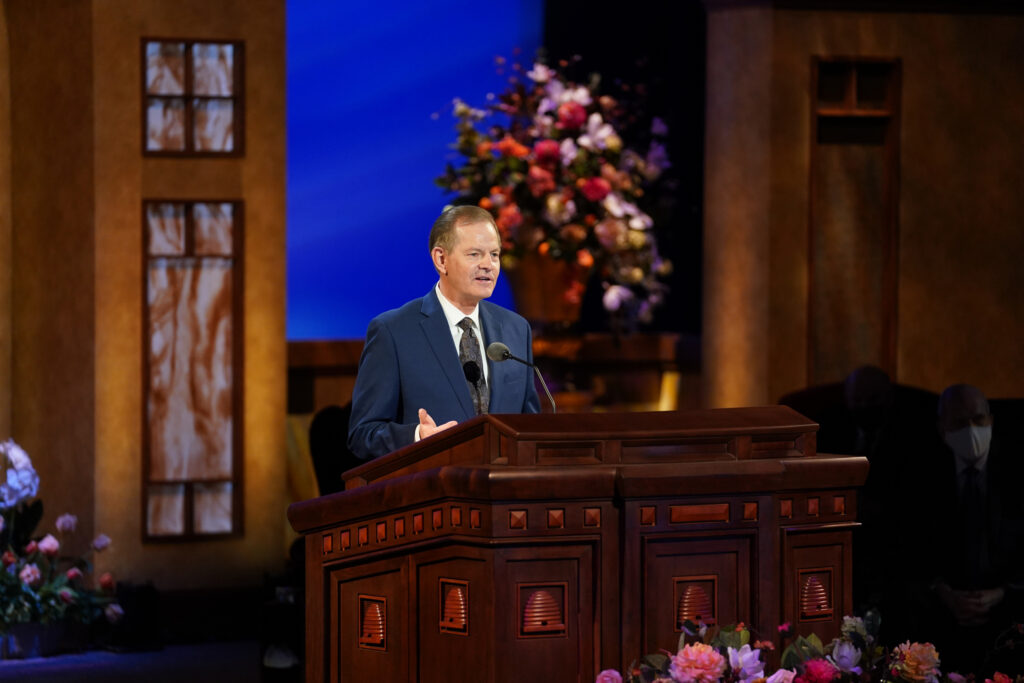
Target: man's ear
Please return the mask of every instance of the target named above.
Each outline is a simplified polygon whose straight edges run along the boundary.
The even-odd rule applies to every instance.
[[[441,274],[446,274],[446,264],[447,256],[445,250],[439,246],[435,246],[431,251],[431,256],[436,270]]]

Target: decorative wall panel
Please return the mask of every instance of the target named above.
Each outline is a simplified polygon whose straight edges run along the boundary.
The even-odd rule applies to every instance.
[[[244,103],[242,99],[242,44],[229,42],[205,42],[182,40],[143,40],[144,77],[143,94],[145,115],[143,148],[146,154],[237,154],[242,152],[241,135]]]
[[[145,318],[146,377],[146,527],[149,538],[236,533],[240,506],[239,398],[236,378],[240,376],[240,361],[237,295],[240,291],[241,266],[235,257],[241,233],[239,205],[229,202],[151,202],[145,203],[146,283]]]

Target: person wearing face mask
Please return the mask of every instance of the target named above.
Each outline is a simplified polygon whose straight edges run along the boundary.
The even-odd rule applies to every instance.
[[[992,665],[984,659],[997,637],[1019,614],[1020,595],[1024,582],[1021,553],[1024,548],[1020,510],[1021,482],[1015,462],[1021,455],[1000,452],[998,440],[993,438],[993,420],[987,399],[978,388],[968,384],[955,384],[945,389],[939,398],[938,427],[944,446],[932,466],[922,473],[924,496],[918,510],[931,552],[924,567],[920,627],[941,651],[944,669],[965,674]]]

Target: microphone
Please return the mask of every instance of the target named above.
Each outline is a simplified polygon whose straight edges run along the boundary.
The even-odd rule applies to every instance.
[[[533,369],[541,384],[544,391],[552,406],[552,414],[557,412],[554,400],[548,388],[544,379],[536,365],[528,361],[517,357],[512,354],[508,346],[500,342],[493,342],[486,348],[486,354],[489,359],[495,362],[501,362],[507,360],[514,360],[527,366]]]

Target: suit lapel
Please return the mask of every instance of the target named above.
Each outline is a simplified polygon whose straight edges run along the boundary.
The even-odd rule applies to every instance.
[[[432,289],[423,299],[421,312],[424,316],[420,323],[421,327],[442,371],[467,419],[475,415],[468,385],[458,359],[458,354],[455,349],[451,332],[448,328],[448,322],[437,298],[436,292]]]

